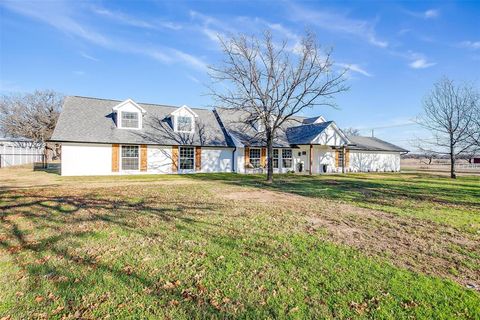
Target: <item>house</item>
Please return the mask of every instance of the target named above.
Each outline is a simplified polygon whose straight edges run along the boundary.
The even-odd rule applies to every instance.
[[[131,100],[121,101],[72,96],[66,99],[51,140],[62,144],[61,174],[67,176],[153,173],[158,174],[207,172],[225,172],[248,173],[265,172],[267,154],[261,124],[251,121],[244,112],[224,108],[206,109],[137,103]],[[313,174],[333,172],[400,171],[400,154],[408,151],[376,138],[346,136],[333,121],[327,121],[322,117],[294,117],[285,122],[275,138],[273,157],[274,171],[279,173],[294,172]]]

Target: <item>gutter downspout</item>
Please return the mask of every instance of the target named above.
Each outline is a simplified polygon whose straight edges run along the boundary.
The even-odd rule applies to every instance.
[[[311,143],[310,145],[309,160],[309,174],[312,175],[312,168],[313,156],[312,151],[313,147]]]
[[[232,173],[233,173],[237,172],[235,170],[235,154],[237,150],[237,147],[235,146],[232,153]]]

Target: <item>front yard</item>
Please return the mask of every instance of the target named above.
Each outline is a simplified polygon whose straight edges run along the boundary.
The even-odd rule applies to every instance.
[[[26,169],[1,169],[0,177],[0,317],[23,318],[206,318],[456,318],[479,319],[480,312],[480,177],[462,177],[453,182],[443,177],[414,174],[333,175],[315,177],[282,175],[271,185],[263,183],[263,177],[228,174],[179,176],[142,176],[65,178],[41,172],[30,172]]]

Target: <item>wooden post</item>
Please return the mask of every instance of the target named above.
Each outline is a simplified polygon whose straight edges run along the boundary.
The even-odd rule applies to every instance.
[[[119,150],[120,152],[119,144],[112,144],[112,172],[118,172],[119,170]],[[46,159],[46,157],[44,154],[44,159]]]
[[[146,172],[147,170],[147,149],[147,145],[143,144],[140,147],[140,171],[142,172]]]
[[[195,147],[195,170],[196,172],[200,172],[201,170],[201,148],[202,147],[199,146]]]
[[[266,148],[261,148],[261,158],[260,163],[263,168],[267,167],[266,166]]]
[[[172,146],[172,173],[177,173],[178,171],[178,155],[179,147],[177,146]]]

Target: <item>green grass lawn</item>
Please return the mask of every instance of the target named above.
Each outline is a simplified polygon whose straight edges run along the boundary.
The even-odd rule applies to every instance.
[[[480,294],[465,287],[465,282],[480,284],[479,216],[480,212],[480,179],[461,178],[453,182],[445,178],[411,174],[326,176],[279,176],[275,183],[267,186],[260,176],[229,175],[220,175],[53,178],[40,186],[1,189],[0,206],[0,317],[23,318],[209,318],[455,318],[476,319],[480,318]],[[353,233],[341,234],[338,225],[347,225]],[[388,246],[375,248],[374,244],[384,241]],[[312,228],[312,217],[322,222]],[[435,268],[428,268],[429,258]]]
[[[251,186],[296,194],[304,196],[347,202],[360,207],[376,209],[388,212],[432,221],[452,226],[461,230],[478,234],[480,229],[480,177],[471,176],[463,177],[454,180],[443,177],[426,174],[361,174],[310,176],[297,176],[281,175],[271,184],[264,183],[261,176],[253,176],[245,177],[237,175],[218,174],[214,176],[208,175],[196,175],[195,178],[208,180],[215,179],[239,185]]]

